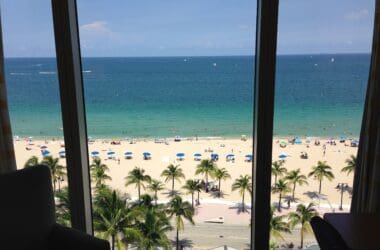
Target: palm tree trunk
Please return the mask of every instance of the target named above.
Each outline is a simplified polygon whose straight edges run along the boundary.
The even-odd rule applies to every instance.
[[[208,183],[208,173],[207,171],[205,175],[206,179],[206,187]]]
[[[321,186],[322,180],[321,178],[319,185],[319,194],[321,194]]]
[[[111,242],[111,249],[114,250],[115,248],[115,235],[112,235],[111,238],[112,239]]]
[[[292,197],[293,202],[295,199],[295,193],[296,183],[294,183]]]
[[[155,205],[157,205],[157,199],[158,199],[157,195],[157,191],[155,191]]]
[[[54,194],[56,190],[56,181],[57,180],[53,179],[53,190]]]
[[[138,185],[138,200],[140,200],[140,185]]]
[[[275,175],[275,177],[274,186],[277,182],[277,175]]]
[[[172,179],[172,191],[174,195],[174,176]]]
[[[220,199],[221,195],[221,179],[219,179],[219,187],[218,185],[219,191],[218,196]]]
[[[280,191],[279,196],[278,209],[279,212],[281,212],[281,203],[282,195]]]
[[[177,227],[176,236],[176,250],[179,250],[179,231]]]
[[[191,193],[192,197],[192,207],[194,210],[194,193],[193,192]]]
[[[58,189],[59,193],[61,191],[61,187],[60,183],[61,185],[61,180],[59,178],[58,183]]]
[[[303,229],[304,225],[302,223],[301,230],[301,250],[303,247]]]
[[[198,195],[197,200],[197,205],[200,205],[200,193],[198,190],[198,194],[197,197]]]
[[[243,191],[242,200],[242,211],[245,212],[245,208],[244,199],[245,194]]]

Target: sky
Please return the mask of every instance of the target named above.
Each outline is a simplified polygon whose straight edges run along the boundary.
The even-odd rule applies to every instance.
[[[77,0],[81,48],[82,56],[88,57],[141,56],[206,56],[229,55],[253,55],[255,48],[256,0],[104,0]],[[374,11],[374,0],[280,0],[277,54],[359,53],[369,53],[371,48]],[[0,0],[1,14],[4,44],[5,57],[55,57],[55,52],[51,5],[51,0]]]

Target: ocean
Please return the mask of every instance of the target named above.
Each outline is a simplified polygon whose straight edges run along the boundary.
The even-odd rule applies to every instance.
[[[216,137],[239,137],[243,134],[252,137],[254,56],[231,56],[229,57],[173,57],[129,58],[82,58],[88,135],[95,138],[148,138],[181,136]],[[279,55],[277,61],[274,135],[278,137],[293,136],[319,136],[323,137],[338,136],[358,137],[360,129],[370,62],[370,54],[335,54],[331,55]],[[30,136],[41,138],[63,137],[57,71],[55,58],[6,58],[5,65],[9,105],[13,133],[21,137]]]

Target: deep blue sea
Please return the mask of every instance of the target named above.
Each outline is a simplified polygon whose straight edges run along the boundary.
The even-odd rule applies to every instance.
[[[252,134],[254,58],[249,56],[232,56],[230,57],[178,57],[128,58],[83,58],[83,72],[88,131],[89,136],[96,138],[154,137],[191,136],[211,136],[234,137]],[[274,135],[279,136],[334,136],[345,135],[356,138],[360,131],[370,60],[369,54],[336,54],[334,55],[314,55],[278,56],[276,78],[275,122]],[[51,137],[61,137],[63,133],[61,119],[57,69],[55,58],[6,58],[5,63],[7,87],[13,133],[20,136]]]

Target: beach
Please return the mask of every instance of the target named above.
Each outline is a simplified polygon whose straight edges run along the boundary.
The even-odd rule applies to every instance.
[[[210,158],[211,153],[204,150],[211,150],[219,155],[219,159],[216,163],[219,168],[226,168],[232,177],[222,182],[221,188],[225,196],[221,199],[213,199],[219,202],[240,202],[239,192],[231,192],[231,186],[234,180],[241,175],[251,175],[251,163],[245,160],[245,155],[252,154],[252,140],[243,141],[239,139],[214,139],[183,139],[179,142],[168,141],[168,146],[164,143],[156,143],[151,140],[135,140],[134,145],[126,141],[121,141],[121,145],[111,145],[111,140],[97,140],[89,144],[89,151],[99,151],[101,160],[110,168],[109,174],[112,179],[108,184],[121,191],[129,194],[136,199],[137,193],[134,186],[125,187],[125,176],[136,166],[142,168],[154,179],[164,181],[164,177],[160,176],[162,172],[169,164],[180,165],[187,179],[203,179],[202,175],[195,175],[195,170],[200,161],[194,161],[193,156],[196,152],[202,154],[202,159]],[[341,172],[342,168],[346,165],[345,160],[352,155],[356,155],[357,149],[338,142],[335,146],[327,144],[327,139],[319,139],[322,145],[316,146],[311,142],[308,148],[305,143],[292,145],[288,144],[285,148],[281,148],[278,143],[279,139],[273,139],[273,161],[277,161],[280,154],[287,154],[284,165],[288,171],[300,168],[302,174],[307,175],[318,161],[326,161],[332,168],[335,179],[331,182],[325,179],[322,184],[322,193],[327,195],[330,204],[340,204],[340,194],[335,188],[338,182],[347,182],[351,187],[353,177]],[[34,140],[30,150],[26,150],[27,143],[21,140],[15,142],[16,159],[18,168],[22,168],[25,162],[32,156],[36,156],[42,159],[40,146],[45,145],[54,157],[59,157],[58,152],[63,150],[60,140]],[[304,193],[318,191],[319,182],[310,177],[308,179],[309,185],[300,186],[296,188],[296,197],[303,203],[311,201]],[[225,156],[231,153],[235,154],[235,162],[226,162]],[[133,152],[133,158],[128,160],[123,158],[126,151]],[[143,160],[143,152],[151,152],[151,160]],[[211,200],[212,196],[201,193],[201,200]],[[185,153],[184,160],[178,161],[176,155],[178,153]],[[107,151],[115,151],[114,159],[108,159]],[[175,189],[177,190],[184,185],[184,180],[180,183],[175,181]],[[300,152],[308,152],[308,159],[301,159]],[[348,193],[344,193],[344,203],[350,204]],[[164,194],[159,194],[159,199],[164,201],[168,197]],[[323,157],[323,144],[326,144],[326,153]],[[171,182],[167,182],[166,188],[171,189]],[[65,160],[61,159],[59,164],[66,165]],[[273,195],[272,200],[277,201],[277,195]]]
[[[219,154],[219,159],[216,163],[219,168],[224,168],[229,172],[231,178],[221,182],[221,189],[224,194],[223,198],[218,198],[209,193],[200,193],[200,205],[196,212],[195,218],[196,226],[200,230],[211,230],[228,228],[249,241],[249,231],[250,215],[246,213],[238,213],[236,207],[241,201],[241,197],[237,191],[231,191],[232,182],[241,175],[251,175],[252,163],[246,161],[246,155],[252,153],[252,138],[244,141],[239,138],[232,139],[222,138],[198,138],[192,137],[176,142],[172,139],[154,141],[154,140],[135,139],[131,145],[131,141],[121,140],[119,145],[111,145],[112,140],[108,139],[102,140],[98,139],[89,143],[89,152],[98,150],[100,159],[109,167],[109,176],[113,179],[107,183],[112,187],[130,195],[132,200],[137,198],[137,191],[134,185],[125,187],[125,176],[136,166],[144,169],[146,174],[164,182],[165,178],[160,176],[162,172],[169,164],[180,165],[187,179],[203,179],[203,175],[195,175],[195,169],[200,162],[194,160],[193,154],[198,153],[202,154],[202,159],[210,158],[211,152]],[[314,192],[318,192],[319,182],[312,177],[308,177],[309,185],[297,186],[294,194],[298,201],[290,204],[290,210],[287,209],[287,202],[283,202],[283,214],[293,210],[298,203],[304,203],[315,202],[320,213],[329,212],[338,212],[340,201],[340,192],[336,189],[337,183],[346,183],[352,188],[353,176],[340,171],[346,165],[345,161],[352,155],[356,155],[357,147],[351,147],[348,141],[341,143],[337,140],[335,145],[330,145],[327,138],[311,138],[308,144],[304,138],[300,144],[289,144],[284,148],[280,147],[280,142],[288,139],[274,138],[273,143],[273,161],[279,160],[279,155],[283,154],[287,155],[283,166],[289,171],[299,168],[304,175],[308,175],[312,167],[316,165],[318,161],[324,161],[332,167],[332,171],[335,177],[333,181],[323,180],[322,185],[322,193],[325,197],[320,200],[312,197]],[[18,168],[22,168],[27,159],[34,155],[42,159],[40,146],[45,145],[54,157],[59,157],[58,152],[63,150],[62,140],[33,140],[30,146],[26,140],[20,139],[14,143]],[[166,189],[157,195],[160,202],[165,202],[169,199],[168,192],[171,188],[171,181],[166,183]],[[175,181],[175,190],[179,191],[184,198],[191,202],[191,195],[187,194],[180,188],[184,185],[185,179],[180,182]],[[343,211],[347,212],[351,201],[349,192],[343,192]],[[208,248],[224,241],[228,244],[228,232],[223,232],[224,240],[216,237],[214,242],[208,240]],[[204,221],[223,216],[224,221],[223,225],[208,224]],[[227,162],[225,158],[227,154],[234,154],[236,160]],[[151,152],[151,160],[143,160],[143,152]],[[123,154],[128,151],[133,153],[132,159],[125,159]],[[193,242],[199,242],[193,246],[205,249],[198,244],[203,244],[201,239],[195,238]],[[278,194],[272,194],[272,203],[276,204],[278,200]],[[179,161],[176,157],[177,153],[184,153],[184,159]],[[187,229],[193,226],[187,225],[184,233],[187,238],[191,235]],[[116,152],[111,160],[106,153],[110,151]],[[300,158],[301,152],[307,152],[308,159]],[[250,204],[250,198],[246,194],[246,204]],[[321,145],[314,145],[314,140],[319,140]],[[65,165],[65,160],[61,159],[60,164]],[[323,152],[324,144],[326,148],[324,155]],[[26,150],[27,146],[31,150]]]

